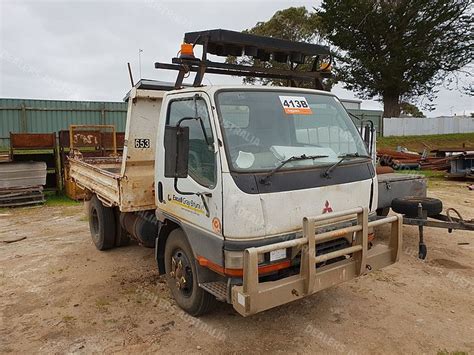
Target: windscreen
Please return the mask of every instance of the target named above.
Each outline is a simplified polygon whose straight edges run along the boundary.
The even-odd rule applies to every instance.
[[[225,91],[217,93],[217,101],[222,129],[224,133],[227,153],[232,169],[238,171],[265,171],[273,169],[284,161],[292,157],[317,157],[313,159],[304,159],[292,161],[285,165],[284,169],[307,167],[333,164],[346,154],[368,155],[365,146],[357,130],[339,100],[333,96],[308,92],[262,91],[248,90],[250,91]]]

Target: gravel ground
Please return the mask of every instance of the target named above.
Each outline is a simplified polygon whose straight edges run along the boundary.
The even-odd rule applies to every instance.
[[[208,315],[197,319],[184,314],[175,304],[163,279],[158,276],[152,250],[135,245],[103,252],[97,251],[91,242],[83,206],[42,207],[0,210],[0,241],[26,236],[24,240],[13,243],[0,243],[0,352],[31,353],[151,352],[164,351],[171,353],[260,353],[264,352],[353,354],[401,353],[474,352],[474,233],[459,231],[448,234],[446,230],[427,229],[428,258],[424,262],[417,259],[417,227],[404,226],[404,245],[400,263],[321,292],[311,297],[246,318],[240,317],[229,304],[220,304]],[[436,185],[428,194],[443,199],[446,206],[455,207],[465,215],[474,216],[474,192],[468,190],[465,183],[442,182]],[[382,236],[387,230],[381,229],[376,232]]]

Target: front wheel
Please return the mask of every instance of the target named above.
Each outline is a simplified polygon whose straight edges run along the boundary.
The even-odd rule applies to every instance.
[[[208,293],[199,287],[197,277],[197,269],[194,257],[190,246],[182,229],[173,229],[166,242],[165,251],[165,267],[166,275],[171,292],[177,303],[183,310],[193,316],[199,316],[208,312],[214,300],[214,296]]]

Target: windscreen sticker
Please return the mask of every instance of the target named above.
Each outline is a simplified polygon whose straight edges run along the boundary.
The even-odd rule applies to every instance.
[[[281,103],[286,114],[290,114],[307,115],[312,114],[312,111],[305,97],[291,96],[279,96]]]

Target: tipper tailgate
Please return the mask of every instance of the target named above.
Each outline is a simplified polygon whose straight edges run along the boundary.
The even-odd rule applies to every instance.
[[[121,162],[120,159],[114,158],[88,158],[85,161],[74,158],[69,160],[70,168],[70,175],[78,185],[98,195],[104,204],[111,206],[113,205],[120,206],[120,175],[116,172],[120,171]]]

